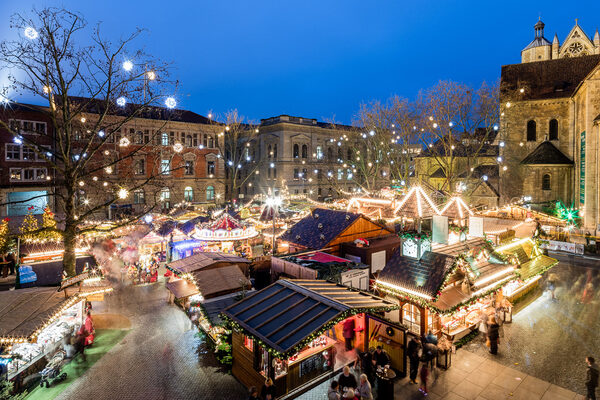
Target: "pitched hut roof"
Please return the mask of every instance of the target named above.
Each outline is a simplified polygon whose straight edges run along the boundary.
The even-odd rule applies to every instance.
[[[440,212],[441,215],[446,216],[452,219],[464,219],[475,214],[470,209],[465,202],[458,196],[453,196],[448,202],[442,209]]]
[[[334,325],[338,319],[357,312],[390,310],[397,307],[392,303],[367,293],[356,291],[346,287],[323,281],[279,280],[271,285],[250,295],[226,309],[224,314],[243,328],[245,332],[257,338],[276,351],[283,354],[291,354],[311,340],[313,335]]]
[[[301,245],[309,249],[320,249],[324,247],[333,240],[358,219],[362,216],[359,214],[351,213],[343,211],[333,210],[322,208],[316,208],[308,215],[299,221],[280,236],[280,240]]]
[[[169,268],[180,273],[187,273],[199,270],[218,263],[229,263],[233,264],[246,263],[248,264],[252,262],[247,259],[233,255],[219,252],[201,252],[191,256],[174,261],[168,264]]]
[[[439,215],[439,211],[437,207],[421,187],[417,186],[413,186],[405,196],[398,204],[394,210],[397,215],[409,217],[430,217],[434,215]]]

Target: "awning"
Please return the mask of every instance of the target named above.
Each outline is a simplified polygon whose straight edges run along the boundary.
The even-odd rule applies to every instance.
[[[558,260],[552,258],[544,255],[541,255],[527,262],[523,263],[520,267],[515,270],[516,273],[521,279],[526,280],[543,273],[552,267],[558,264]]]

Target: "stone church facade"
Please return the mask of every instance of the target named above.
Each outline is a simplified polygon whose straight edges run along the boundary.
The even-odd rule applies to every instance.
[[[558,200],[579,208],[584,228],[591,231],[600,231],[600,74],[600,35],[597,30],[591,40],[577,22],[561,45],[556,34],[551,42],[544,37],[544,23],[539,21],[534,25],[535,39],[521,51],[521,63],[502,66],[500,91],[501,109],[499,143],[506,168],[500,169],[500,185],[503,203],[510,203],[523,196],[529,196],[534,204],[549,204]]]

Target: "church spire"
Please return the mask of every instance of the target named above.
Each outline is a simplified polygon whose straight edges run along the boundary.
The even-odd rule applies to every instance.
[[[600,46],[600,35],[598,29],[596,29],[596,30],[593,41],[595,46]]]
[[[535,35],[536,38],[541,38],[543,37],[545,24],[541,21],[541,17],[540,17],[537,23],[534,25]]]

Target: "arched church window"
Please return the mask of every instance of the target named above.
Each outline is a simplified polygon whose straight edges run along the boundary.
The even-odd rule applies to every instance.
[[[542,190],[551,190],[551,176],[548,174],[544,174],[542,178]]]
[[[533,120],[529,120],[527,123],[527,141],[535,141],[537,140],[536,135],[536,122]]]
[[[558,122],[556,119],[552,119],[549,123],[549,139],[550,141],[555,140],[559,140],[558,133]]]
[[[298,144],[294,144],[293,147],[293,156],[294,158],[298,158],[299,156],[299,146]]]

